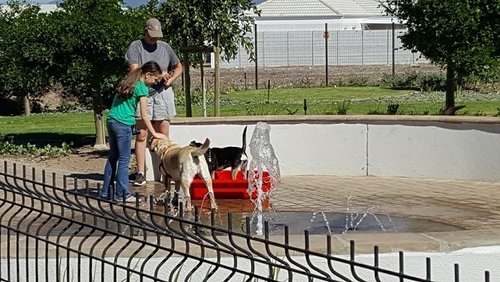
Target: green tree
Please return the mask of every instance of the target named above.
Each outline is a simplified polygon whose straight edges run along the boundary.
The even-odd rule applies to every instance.
[[[235,58],[239,51],[239,45],[243,46],[253,59],[253,38],[249,37],[247,33],[252,32],[253,28],[254,19],[249,12],[260,14],[255,5],[251,0],[235,0],[229,1],[207,0],[195,0],[191,1],[171,0],[161,4],[161,8],[163,13],[160,17],[166,24],[166,32],[168,39],[174,46],[191,47],[195,47],[207,45],[216,45],[220,46],[222,53],[221,59],[228,61]]]
[[[125,62],[124,55],[131,41],[136,39],[137,29],[142,26],[136,22],[137,18],[133,10],[122,10],[123,1],[117,0],[66,0],[60,5],[61,9],[51,14],[58,27],[57,54],[56,63],[61,71],[61,80],[67,89],[79,95],[82,101],[90,101],[94,112],[94,118],[96,129],[96,145],[105,144],[105,135],[103,115],[106,107],[104,100],[110,101],[115,93],[115,88],[119,81],[127,73],[128,69]]]
[[[500,1],[496,0],[412,0],[390,0],[385,5],[386,11],[403,21],[408,28],[408,32],[401,37],[404,48],[415,50],[420,52],[434,63],[446,67],[446,86],[445,111],[455,106],[455,93],[458,85],[462,84],[464,79],[475,74],[498,72],[500,53]]]
[[[52,64],[55,48],[49,43],[53,37],[51,25],[47,14],[41,13],[39,6],[26,4],[18,1],[8,1],[8,9],[0,11],[0,34],[2,34],[0,41],[0,82],[3,98],[15,98],[24,102],[24,111],[26,115],[30,115],[31,110],[30,101],[50,88],[53,75],[55,71]]]
[[[253,28],[254,18],[249,12],[259,15],[260,14],[252,0],[233,0],[229,1],[209,0],[194,0],[190,1],[178,0],[170,0],[161,4],[161,10],[162,14],[158,17],[165,23],[165,31],[167,39],[172,45],[178,48],[177,51],[181,51],[179,48],[193,47],[198,48],[205,46],[213,46],[221,50],[221,59],[228,61],[235,58],[239,51],[239,46],[242,46],[253,59],[254,57],[253,38],[247,35]],[[189,54],[183,54],[184,71],[186,75],[185,84],[188,83],[186,87],[186,112],[189,116],[191,111],[189,87],[189,70],[190,62],[194,62],[195,67],[200,60],[201,54],[196,52]],[[217,90],[214,103],[218,104]]]

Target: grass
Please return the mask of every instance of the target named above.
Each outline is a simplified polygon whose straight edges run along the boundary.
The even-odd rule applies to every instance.
[[[16,143],[29,143],[41,146],[47,144],[51,144],[55,146],[60,146],[64,143],[79,146],[92,143],[92,140],[95,140],[95,128],[92,111],[83,113],[68,113],[46,114],[36,114],[28,116],[11,116],[13,117],[0,116],[0,141],[2,136],[15,136],[12,140]]]
[[[91,135],[95,134],[95,128],[92,112],[80,112],[76,113],[39,114],[28,116],[11,116],[13,117],[0,116],[0,134],[6,135],[7,134],[43,133],[66,134],[70,134]]]
[[[304,115],[335,115],[345,111],[347,115],[386,114],[388,104],[399,104],[398,114],[417,115],[438,115],[443,105],[444,93],[435,92],[431,93],[423,93],[412,90],[399,90],[376,87],[324,87],[316,88],[270,89],[272,90],[263,89],[232,92],[221,95],[221,116],[275,115]],[[466,108],[458,112],[458,115],[471,115],[500,116],[500,94],[462,93],[457,96],[456,105],[465,104]],[[201,98],[197,94],[193,94],[193,116],[202,116]],[[209,94],[209,103],[207,107],[207,116],[213,116],[212,98]],[[185,116],[185,105],[177,107],[179,116]],[[303,109],[306,102],[307,112]]]
[[[269,94],[267,89],[240,91],[223,94],[221,98],[221,116],[276,115],[304,115],[304,98],[307,102],[307,115],[334,115],[344,112],[348,115],[386,114],[389,104],[399,104],[397,114],[414,115],[436,115],[443,106],[444,93],[421,93],[409,90],[398,90],[375,87],[325,87],[315,88],[270,89]],[[93,115],[90,111],[76,113],[40,114],[28,116],[22,116],[0,117],[0,135],[14,135],[18,138],[26,140],[35,139],[59,139],[63,136],[72,140],[86,138],[92,138],[95,134]],[[466,108],[459,111],[457,115],[480,116],[500,116],[500,94],[484,94],[484,97],[470,94],[457,96],[462,100],[457,100],[456,104],[465,104]],[[185,109],[182,91],[177,91],[177,108],[179,117],[185,116]],[[202,116],[201,98],[194,94],[193,116],[198,117]],[[206,110],[209,116],[213,116],[213,108],[211,96]]]
[[[412,93],[408,90],[398,90],[376,87],[324,87],[320,88],[301,88],[279,89],[271,89],[269,92],[269,101],[290,102],[300,102],[306,99],[313,101],[324,101],[352,99],[364,99],[378,97],[386,97],[397,96]],[[254,102],[258,101],[267,102],[268,98],[268,89],[260,89],[258,90],[248,90],[229,93],[227,96],[232,100],[236,102]]]

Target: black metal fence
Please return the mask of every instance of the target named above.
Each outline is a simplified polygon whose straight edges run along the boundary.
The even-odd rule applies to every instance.
[[[216,227],[214,211],[210,212],[210,224],[200,223],[197,208],[192,221],[183,217],[182,207],[177,216],[170,215],[166,204],[162,212],[158,212],[152,197],[146,199],[146,205],[118,203],[97,198],[99,186],[87,181],[83,182],[43,171],[4,162],[0,175],[0,213],[1,231],[0,260],[0,281],[7,281],[431,281],[431,261],[428,257],[425,262],[425,273],[420,277],[405,274],[403,253],[399,252],[399,272],[381,268],[378,247],[374,247],[373,264],[369,265],[357,262],[354,241],[350,242],[350,256],[343,258],[334,255],[330,236],[325,236],[326,252],[321,253],[310,250],[310,235],[304,230],[303,248],[292,246],[287,226],[281,241],[270,238],[269,225],[265,222],[264,237],[252,236],[250,220],[246,219],[244,232],[234,229],[231,214],[228,214],[227,229]],[[454,278],[459,282],[459,268],[455,264]],[[485,281],[489,281],[489,273],[485,272]]]

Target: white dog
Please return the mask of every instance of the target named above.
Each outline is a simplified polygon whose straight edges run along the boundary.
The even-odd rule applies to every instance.
[[[210,140],[207,138],[202,146],[198,148],[191,146],[182,147],[173,142],[169,139],[158,139],[154,138],[151,142],[150,149],[157,153],[160,161],[160,170],[163,176],[166,190],[169,190],[170,178],[175,182],[176,190],[182,188],[185,196],[186,204],[186,210],[191,212],[191,202],[190,187],[195,176],[198,175],[202,178],[207,187],[212,209],[217,209],[213,190],[212,181],[208,166],[204,154],[209,149]]]

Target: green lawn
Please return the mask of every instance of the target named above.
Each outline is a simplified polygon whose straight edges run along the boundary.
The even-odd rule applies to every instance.
[[[67,134],[90,135],[95,135],[95,129],[93,117],[93,112],[87,112],[83,113],[70,113],[48,114],[37,114],[29,116],[0,116],[0,134],[4,135],[11,134],[42,133]]]
[[[345,109],[347,115],[386,114],[390,103],[399,105],[397,114],[416,115],[438,115],[443,105],[444,93],[422,93],[412,90],[399,90],[376,87],[348,87],[324,88],[307,88],[271,89],[268,93],[267,89],[239,91],[221,95],[221,116],[275,115],[305,115],[304,104],[307,104],[307,115],[335,115]],[[456,105],[466,104],[466,108],[458,112],[459,115],[473,115],[498,116],[500,112],[500,94],[463,93],[457,96]],[[197,95],[193,96],[193,116],[202,116],[201,98]],[[207,107],[207,116],[213,116],[213,106],[210,95]],[[185,116],[185,106],[177,106],[179,116]]]
[[[242,103],[247,102],[267,102],[269,97],[269,102],[275,101],[284,102],[300,103],[305,99],[318,102],[321,101],[342,100],[349,99],[363,99],[381,97],[387,97],[398,96],[404,94],[409,94],[413,91],[407,90],[398,90],[375,87],[325,87],[321,88],[298,88],[276,89],[271,89],[268,93],[268,89],[250,90],[234,92],[227,94],[228,98],[233,101]]]
[[[327,88],[307,88],[273,89],[268,92],[266,89],[241,91],[223,94],[221,98],[221,116],[276,115],[304,115],[304,100],[306,100],[307,108],[307,115],[336,115],[344,111],[349,115],[386,114],[390,104],[398,105],[397,114],[414,115],[437,115],[443,104],[444,93],[421,93],[410,90],[398,90],[375,87],[331,87]],[[0,117],[0,135],[14,135],[23,139],[38,138],[58,138],[62,135],[77,138],[89,138],[95,134],[93,115],[90,111],[84,113],[36,114],[28,117],[22,116]],[[465,108],[458,112],[459,115],[482,116],[500,116],[500,94],[483,94],[474,93],[457,95],[457,104],[466,104]],[[202,116],[201,98],[194,94],[193,116],[198,117]],[[185,116],[185,107],[182,103],[183,99],[181,91],[177,91],[178,103],[178,116]],[[213,107],[210,96],[207,108],[207,116],[213,116]]]

